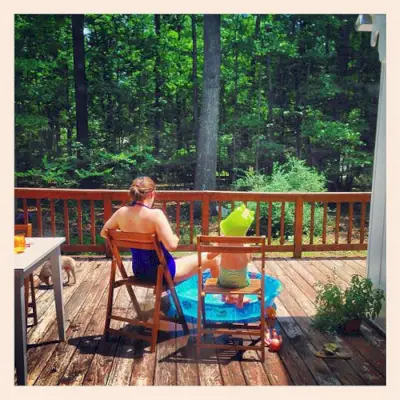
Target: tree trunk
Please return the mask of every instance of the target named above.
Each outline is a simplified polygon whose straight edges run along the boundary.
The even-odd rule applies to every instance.
[[[177,144],[176,148],[179,149],[183,148],[184,138],[182,122],[183,118],[182,111],[182,94],[181,90],[177,90],[176,95],[176,126]],[[182,27],[182,23],[181,16],[177,15],[177,25],[176,27],[178,35],[178,67],[179,75],[183,74],[182,73],[181,67],[180,46],[181,35]]]
[[[258,80],[256,74],[257,73],[258,61],[259,56],[256,54],[255,44],[259,37],[261,20],[263,15],[257,14],[255,24],[255,29],[253,39],[253,56],[251,60],[250,75],[250,81],[252,86],[250,98],[254,98],[257,91],[257,84]],[[244,130],[242,137],[242,145],[244,149],[249,146],[250,139],[250,135],[249,130]],[[250,99],[249,103],[249,108],[250,106],[249,113],[253,112],[254,103]],[[257,142],[258,144],[259,138],[257,135]],[[258,127],[257,129],[257,133],[258,135]],[[258,99],[257,102],[258,105]]]
[[[260,165],[259,164],[260,158],[260,154],[261,126],[261,76],[262,78],[261,70],[261,66],[259,62],[258,64],[258,88],[257,99],[258,121],[257,131],[256,146],[256,150],[255,171],[259,172]]]
[[[268,107],[268,111],[267,122],[265,131],[266,137],[271,143],[275,141],[273,134],[273,128],[271,128],[274,119],[273,116],[274,97],[272,81],[272,68],[271,55],[267,53],[266,60],[267,68],[268,86],[267,95]],[[272,171],[273,165],[273,161],[271,157],[268,157],[267,166],[268,171]],[[282,133],[284,136],[284,125],[282,128]],[[259,84],[261,87],[261,80]],[[284,144],[284,139],[282,139],[282,140]]]
[[[219,119],[220,85],[220,72],[221,60],[220,37],[220,15],[214,15],[208,14],[204,16],[204,73],[199,135],[199,143],[197,148],[196,163],[195,189],[202,190],[214,190],[216,186],[217,146]]]
[[[154,138],[154,154],[158,155],[160,148],[160,139],[162,120],[160,99],[161,95],[161,75],[160,70],[161,60],[159,48],[160,46],[160,32],[161,18],[159,14],[154,14],[154,21],[155,31],[157,39],[156,52],[154,72],[155,72],[155,101],[154,105],[155,109],[155,114],[154,127],[155,131]]]
[[[66,128],[67,130],[67,152],[68,156],[72,156],[72,138],[73,122],[71,116],[71,108],[69,92],[70,83],[69,76],[68,64],[66,61],[64,71],[64,75],[66,83],[65,88],[65,101],[66,101],[65,105],[67,116]]]
[[[272,71],[271,56],[269,53],[267,56],[268,82],[268,117],[267,119],[269,123],[273,121],[273,96],[272,75]]]
[[[197,141],[198,136],[199,132],[199,103],[198,99],[199,93],[197,71],[197,43],[196,20],[196,15],[191,15],[192,31],[192,40],[193,44],[192,55],[192,71],[193,93],[193,125],[194,135]]]
[[[87,86],[85,71],[84,32],[83,34],[84,20],[84,14],[72,14],[72,21],[73,50],[74,58],[74,69],[75,87],[76,111],[77,141],[81,142],[85,147],[89,142],[88,119],[88,109]]]
[[[54,122],[55,138],[54,149],[56,157],[59,157],[61,153],[60,141],[61,135],[60,116],[60,109],[57,105],[57,107],[54,111]]]
[[[236,26],[235,31],[234,56],[234,102],[233,106],[234,116],[233,115],[234,121],[234,125],[232,131],[232,182],[236,181],[237,175],[237,140],[238,142],[237,134],[238,126],[237,128],[238,112],[238,81],[239,77],[238,68],[238,48],[237,33],[238,29]]]
[[[253,55],[254,54],[251,61],[250,76],[253,88],[253,94],[256,90],[257,81],[256,76],[256,72],[258,56],[257,55],[255,47]],[[255,25],[255,29],[253,38],[254,42],[253,41],[254,46],[259,37],[261,20],[262,16],[258,14],[256,17]]]

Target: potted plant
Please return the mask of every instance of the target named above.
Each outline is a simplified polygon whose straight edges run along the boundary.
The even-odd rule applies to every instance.
[[[384,298],[384,292],[380,289],[374,289],[371,279],[356,275],[354,275],[351,280],[350,286],[344,290],[339,287],[331,280],[324,285],[318,284],[316,288],[317,294],[316,302],[317,310],[314,320],[314,326],[324,331],[333,331],[340,330],[348,334],[359,333],[362,318],[367,318],[374,319],[380,312]]]

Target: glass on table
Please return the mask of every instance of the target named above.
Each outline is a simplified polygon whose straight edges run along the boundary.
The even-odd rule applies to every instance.
[[[17,253],[22,253],[24,252],[26,247],[26,243],[25,236],[23,235],[15,235],[14,238],[14,252]]]

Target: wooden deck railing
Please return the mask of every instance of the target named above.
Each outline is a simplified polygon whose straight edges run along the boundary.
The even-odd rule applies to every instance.
[[[216,191],[158,191],[155,206],[162,209],[170,218],[176,232],[182,239],[178,250],[185,251],[195,250],[195,238],[197,234],[219,234],[219,223],[223,217],[223,209],[231,210],[237,202],[242,202],[253,207],[256,213],[254,235],[267,235],[268,241],[267,252],[292,252],[295,258],[301,257],[303,251],[327,251],[366,250],[367,208],[371,198],[371,193],[295,193],[222,192]],[[102,226],[115,210],[129,201],[127,191],[108,190],[55,189],[33,188],[15,188],[16,209],[20,223],[32,222],[35,236],[66,236],[66,243],[63,247],[63,252],[87,252],[104,253],[106,250],[104,242],[99,235]],[[285,235],[285,214],[288,204],[293,204],[294,216],[293,236],[290,241]],[[279,239],[272,233],[272,210],[275,203],[280,203]],[[315,213],[317,204],[323,209],[322,234],[315,244]],[[345,240],[340,241],[342,205],[347,206],[347,232]],[[328,212],[332,213],[334,204],[336,206],[334,226],[329,227]],[[303,210],[306,203],[310,204],[310,219],[305,222]],[[358,229],[355,224],[354,211],[356,204],[359,211]],[[305,224],[309,224],[309,238],[303,234]],[[332,243],[328,243],[328,234],[331,230],[333,235]],[[357,230],[360,236],[353,237]]]

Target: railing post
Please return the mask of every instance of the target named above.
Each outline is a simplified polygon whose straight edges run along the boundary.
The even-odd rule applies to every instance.
[[[208,235],[209,233],[209,207],[210,205],[209,194],[206,190],[203,194],[202,211],[202,234],[204,235]]]
[[[104,193],[103,196],[104,213],[103,214],[104,222],[105,224],[112,215],[112,199],[111,194],[107,193]],[[107,259],[112,257],[112,253],[106,240],[106,255]]]
[[[294,242],[294,258],[301,258],[302,254],[302,244],[303,222],[303,200],[299,195],[296,199],[295,212],[295,219]]]

